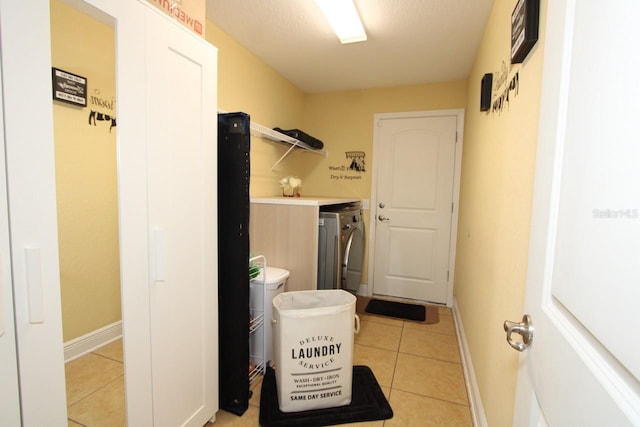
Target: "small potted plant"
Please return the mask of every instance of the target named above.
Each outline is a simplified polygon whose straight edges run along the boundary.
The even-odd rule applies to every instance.
[[[302,181],[298,178],[293,176],[288,176],[280,180],[280,185],[282,189],[283,196],[290,197],[299,196],[299,189],[302,185]]]

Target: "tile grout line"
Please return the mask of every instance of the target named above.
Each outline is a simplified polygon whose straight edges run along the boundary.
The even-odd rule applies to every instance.
[[[402,334],[404,330],[404,321],[402,322],[401,333],[400,338],[398,342],[398,347],[395,353],[395,358],[393,372],[391,376],[390,384],[389,389],[389,397],[388,402],[391,407],[391,398],[393,394],[394,388],[393,386],[399,359],[401,340],[402,342]],[[383,420],[383,427],[386,425],[387,420]]]
[[[442,402],[453,404],[458,406],[466,408],[470,408],[470,404],[465,404],[441,398],[425,395],[411,391],[404,390],[400,389],[395,389],[398,391],[422,398],[425,398],[435,400]]]
[[[439,362],[447,363],[455,365],[462,365],[462,363],[461,362],[457,362],[440,359],[432,357],[425,356],[423,355],[405,352],[398,352],[398,354],[401,354],[411,356],[418,357],[434,361]]]
[[[67,405],[67,409],[68,409],[76,405],[95,394],[122,377],[124,377],[124,374],[121,374],[111,380],[93,391],[79,400],[68,406]],[[78,422],[76,421],[74,420],[74,422]]]
[[[399,354],[404,354],[416,357],[418,357],[450,364],[462,366],[462,362],[454,362],[445,360],[437,359],[430,357],[400,351],[400,348],[404,334],[405,326],[406,322],[403,321],[403,325],[400,340],[398,346],[398,351],[396,357],[396,362],[394,365],[394,372],[391,380],[392,385],[390,393],[391,398],[391,392],[394,390],[393,385],[393,380],[398,365],[399,359]],[[470,404],[469,399],[467,394],[466,396],[467,400],[467,404],[464,404],[440,398],[429,396],[424,395],[414,392],[400,389],[396,387],[396,390],[411,394],[416,396],[423,397],[453,404],[463,407],[470,408]],[[457,335],[454,335],[457,346],[458,340]],[[466,387],[466,379],[463,375],[463,379],[465,383],[465,389]],[[413,329],[409,327],[408,329]]]
[[[78,425],[82,427],[88,427],[88,426],[77,421],[73,419],[68,417],[68,421],[72,421],[73,423]]]
[[[407,351],[401,351],[399,348],[398,353],[399,353],[417,357],[421,357],[427,359],[437,361],[454,364],[461,365],[462,365],[461,359],[459,360],[461,361],[454,361],[442,359],[421,354],[412,353]],[[456,349],[460,358],[462,357],[461,356],[457,347],[457,337],[456,339]]]
[[[436,331],[428,330],[423,330],[426,328],[413,328],[409,327],[406,329],[411,330],[412,330],[424,333],[440,335],[445,336],[456,336],[455,333],[445,333]]]
[[[93,351],[89,353],[103,358],[109,360],[123,364],[124,364],[124,362],[115,358],[96,352],[98,350],[103,347],[96,349],[96,351]]]

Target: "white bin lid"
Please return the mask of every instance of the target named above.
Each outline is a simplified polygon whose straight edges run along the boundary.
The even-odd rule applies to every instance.
[[[266,276],[265,285],[272,285],[279,284],[285,281],[291,273],[287,270],[275,267],[270,267],[266,266]],[[262,284],[263,278],[262,268],[259,275],[251,281],[255,284]]]

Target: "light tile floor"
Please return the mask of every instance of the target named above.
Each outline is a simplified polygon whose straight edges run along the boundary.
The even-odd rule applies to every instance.
[[[350,424],[363,427],[459,426],[472,426],[470,411],[452,314],[449,308],[439,307],[440,322],[432,325],[421,324],[394,319],[361,315],[361,329],[355,340],[354,355],[354,365],[368,365],[373,371],[395,413],[391,420]],[[123,390],[122,344],[119,340],[92,353],[68,363],[66,367],[69,426],[97,427],[102,426],[116,427],[125,425]],[[224,411],[218,411],[215,422],[206,426],[258,427],[261,380],[252,384],[253,395],[248,410],[240,417]],[[91,374],[88,368],[95,368],[96,374]]]
[[[68,427],[75,427],[82,426],[89,427],[126,427],[125,414],[124,389],[124,368],[122,348],[122,340],[119,339],[75,360],[68,362],[65,366],[67,394]]]

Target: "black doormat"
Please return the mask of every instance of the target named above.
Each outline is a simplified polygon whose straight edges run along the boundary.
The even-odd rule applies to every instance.
[[[418,321],[424,321],[426,317],[426,311],[425,306],[421,305],[410,304],[384,300],[372,299],[364,310],[369,313],[392,317]]]
[[[393,416],[393,412],[370,368],[366,366],[354,366],[352,381],[352,401],[350,405],[332,408],[286,413],[279,410],[275,372],[271,367],[267,367],[262,386],[261,393],[259,422],[262,427],[289,427],[296,426],[315,427],[339,424],[389,419]]]

